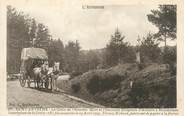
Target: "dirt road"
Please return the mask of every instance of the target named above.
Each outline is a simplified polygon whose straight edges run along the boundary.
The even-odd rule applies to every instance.
[[[43,90],[38,90],[33,88],[21,87],[18,80],[14,81],[8,81],[7,84],[7,98],[8,108],[10,109],[16,107],[52,107],[66,108],[91,108],[104,107],[99,105],[85,101],[75,97],[71,96],[61,92],[54,92]]]

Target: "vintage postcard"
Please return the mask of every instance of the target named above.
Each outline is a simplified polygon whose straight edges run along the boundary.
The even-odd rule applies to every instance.
[[[1,62],[0,101],[1,115],[93,115],[102,115],[147,116],[180,116],[184,115],[184,87],[183,70],[184,66],[183,57],[183,43],[184,11],[183,5],[181,1],[168,0],[148,1],[144,0],[132,1],[125,0],[119,1],[115,1],[111,0],[107,1],[92,1],[48,0],[16,0],[14,1],[9,0],[5,1],[0,1],[0,25],[1,55],[0,64]]]

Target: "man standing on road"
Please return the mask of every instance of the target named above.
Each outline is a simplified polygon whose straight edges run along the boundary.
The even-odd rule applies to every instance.
[[[58,78],[61,71],[60,71],[59,67],[60,63],[58,62],[54,62],[53,70],[52,81],[52,91],[57,91],[57,87],[56,86],[57,82],[57,78]]]

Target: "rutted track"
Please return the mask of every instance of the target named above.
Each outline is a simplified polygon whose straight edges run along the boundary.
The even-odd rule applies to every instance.
[[[48,91],[44,90],[38,90],[33,88],[21,87],[17,79],[14,81],[7,81],[7,100],[8,108],[10,109],[16,107],[42,107],[67,108],[92,108],[103,107],[103,106],[88,102],[83,100],[66,94],[61,92],[51,92],[49,89]]]

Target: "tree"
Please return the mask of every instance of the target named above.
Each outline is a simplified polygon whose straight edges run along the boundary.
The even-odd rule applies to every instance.
[[[28,17],[30,16],[23,13],[24,12],[19,12],[14,8],[10,6],[7,6],[7,72],[10,73],[19,73],[21,52],[23,48],[32,47],[32,42],[34,38],[36,39],[35,42],[36,42],[35,47],[40,47],[46,49],[48,52],[48,48],[51,36],[49,35],[49,31],[47,27],[40,23],[37,27],[37,23],[35,19]]]
[[[80,46],[78,42],[79,41],[73,42],[74,41],[69,41],[67,45],[65,47],[65,69],[67,72],[71,72],[78,71],[79,69],[79,64],[78,62],[79,58]]]
[[[156,39],[158,36],[158,40],[163,41],[164,41],[165,45],[166,48],[167,44],[167,39],[169,38],[173,40],[174,39],[176,39],[176,5],[160,5],[159,8],[159,10],[151,10],[151,14],[147,14],[148,20],[149,21],[157,27],[158,27],[159,31],[155,35]]]
[[[30,35],[30,42],[33,47],[34,45],[33,46],[34,42],[33,44],[34,39],[36,39],[37,33],[37,25],[35,19],[31,19],[31,23],[29,35]]]
[[[96,69],[97,67],[100,63],[100,58],[96,55],[98,54],[91,50],[89,51],[88,51],[87,55],[88,69],[88,70],[92,69]]]
[[[49,42],[51,37],[51,34],[50,36],[49,31],[47,27],[41,23],[38,24],[37,34],[35,42],[35,45],[33,46],[43,48],[47,51],[48,51]]]
[[[64,52],[65,54],[63,42],[59,39],[55,40],[50,40],[50,44],[48,48],[48,51],[49,63],[52,67],[55,61],[60,62],[60,69],[63,69],[64,65],[64,61],[65,63],[64,58]]]
[[[83,72],[81,73],[89,71],[89,64],[88,57],[86,51],[80,51],[79,56],[78,62],[79,64],[78,63],[79,67],[79,72]]]
[[[104,59],[107,65],[111,66],[116,65],[119,63],[124,62],[126,62],[132,59],[127,57],[130,56],[132,56],[131,49],[128,43],[129,42],[124,42],[124,40],[125,36],[122,36],[118,29],[117,28],[114,34],[114,35],[111,36],[111,39],[109,44],[107,44],[105,53],[105,57],[104,58],[106,59]]]
[[[139,47],[141,55],[141,59],[143,62],[147,62],[144,60],[151,60],[152,62],[156,62],[160,56],[161,51],[159,47],[158,48],[159,43],[155,40],[153,34],[149,33],[147,36],[142,38],[142,40],[140,40],[140,45]],[[149,59],[146,59],[147,58]]]
[[[11,7],[12,6],[7,6],[7,71],[10,73],[15,73],[19,72],[20,62],[20,57],[22,48],[27,47],[29,47],[29,28],[30,28],[29,21],[29,17],[22,12],[17,12],[16,9]]]

